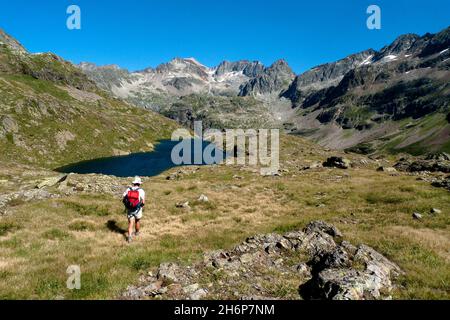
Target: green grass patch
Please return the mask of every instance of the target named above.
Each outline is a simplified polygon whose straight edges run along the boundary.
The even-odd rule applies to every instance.
[[[60,229],[54,228],[53,228],[46,231],[42,234],[43,238],[45,238],[51,240],[62,240],[70,237],[70,234],[67,232]]]
[[[83,216],[97,216],[102,217],[110,215],[110,210],[105,206],[96,205],[82,204],[74,202],[71,202],[65,201],[64,204],[66,208],[73,210],[79,214]]]
[[[68,225],[69,230],[76,231],[95,231],[96,229],[95,224],[91,223],[93,222],[85,221],[75,221],[73,222]]]
[[[11,222],[0,222],[0,236],[3,236],[7,234],[8,233],[13,232],[19,229],[20,229],[20,227],[17,223]]]

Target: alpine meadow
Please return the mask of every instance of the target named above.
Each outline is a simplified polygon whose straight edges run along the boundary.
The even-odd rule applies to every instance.
[[[361,10],[359,26],[367,35],[363,43],[357,30],[346,26],[347,34],[335,41],[321,37],[322,30],[308,29],[302,19],[285,22],[298,33],[298,39],[279,34],[277,25],[288,20],[255,1],[245,15],[260,14],[260,25],[243,29],[243,12],[229,3],[219,12],[215,5],[194,1],[185,14],[201,19],[194,9],[202,6],[204,20],[182,20],[178,28],[168,23],[159,29],[148,27],[135,3],[108,18],[125,30],[109,30],[91,19],[102,6],[77,0],[79,6],[48,4],[50,12],[61,11],[58,22],[70,41],[88,44],[75,50],[55,31],[48,34],[22,29],[14,21],[0,17],[0,167],[0,299],[7,300],[107,299],[112,300],[446,300],[450,299],[450,26],[431,33],[397,33],[389,16],[394,9]],[[332,54],[315,47],[329,40],[330,52],[344,45],[344,37],[355,49],[372,42],[376,50],[368,46],[327,62]],[[175,20],[184,13],[177,7],[161,7],[161,17]],[[197,312],[199,317],[210,312],[198,305],[179,305],[178,312]],[[308,58],[323,64],[301,69],[299,61]],[[225,20],[235,43],[225,52],[229,39],[221,24]],[[316,32],[318,39],[305,45],[302,36]],[[298,45],[298,61],[286,47]],[[141,65],[139,69],[122,66],[124,60]],[[122,50],[114,53],[110,32]],[[176,57],[203,50],[201,57]],[[141,43],[133,40],[134,31],[143,37]],[[33,52],[44,46],[55,52]],[[254,61],[255,52],[264,57]],[[330,15],[323,4],[323,16]],[[224,59],[240,55],[245,59]]]

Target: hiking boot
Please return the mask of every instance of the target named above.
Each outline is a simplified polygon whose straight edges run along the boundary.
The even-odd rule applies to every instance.
[[[134,232],[134,236],[136,236],[136,237],[140,235],[140,233],[141,232],[138,231]]]
[[[127,236],[126,241],[128,242],[126,243],[131,243],[132,239],[132,237],[131,236]]]

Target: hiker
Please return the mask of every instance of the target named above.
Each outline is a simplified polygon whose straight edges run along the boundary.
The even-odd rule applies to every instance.
[[[142,182],[140,177],[136,176],[132,182],[132,186],[125,191],[123,195],[123,202],[126,208],[129,225],[128,226],[128,231],[127,242],[131,242],[133,234],[136,236],[138,236],[140,231],[140,219],[142,218],[142,214],[143,208],[145,204],[145,191],[141,188]],[[135,228],[135,232],[133,233],[133,224]]]

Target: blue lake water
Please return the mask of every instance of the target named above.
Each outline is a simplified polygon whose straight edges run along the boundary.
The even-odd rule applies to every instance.
[[[172,148],[179,143],[178,141],[162,140],[156,146],[153,152],[135,153],[128,155],[103,158],[85,161],[69,165],[56,169],[56,171],[67,173],[72,173],[87,174],[92,173],[109,175],[113,175],[119,177],[146,176],[155,176],[168,169],[178,166],[173,163],[171,158]],[[202,150],[209,146],[209,142],[202,141]],[[191,140],[192,149],[195,141]],[[202,163],[197,165],[205,165],[204,160]],[[190,162],[193,163],[194,159]]]

